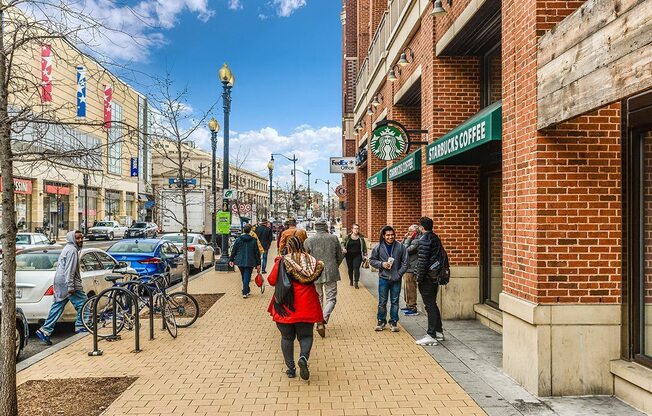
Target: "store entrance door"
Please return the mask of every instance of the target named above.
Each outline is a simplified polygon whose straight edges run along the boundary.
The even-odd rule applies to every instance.
[[[500,170],[486,172],[482,177],[481,206],[481,274],[482,286],[481,290],[483,302],[498,309],[499,303],[499,296],[502,290],[503,275],[502,256],[502,172]]]

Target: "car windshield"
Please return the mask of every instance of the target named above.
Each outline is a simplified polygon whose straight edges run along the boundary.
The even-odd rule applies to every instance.
[[[147,223],[137,223],[133,225],[132,228],[141,228],[139,229],[145,228],[147,227]]]
[[[112,227],[113,225],[113,223],[111,222],[99,222],[94,226],[101,227]]]
[[[39,270],[43,271],[48,270],[56,270],[58,259],[60,252],[30,252],[28,253],[21,253],[16,256],[16,270],[20,271]]]
[[[183,243],[183,235],[172,235],[170,236],[163,236],[162,239],[169,241],[173,243]],[[193,239],[189,236],[188,238],[189,242]]]
[[[16,238],[16,244],[19,245],[24,245],[29,244],[29,236],[27,235],[17,235]]]
[[[116,243],[108,249],[108,252],[113,253],[150,253],[154,252],[158,242],[142,242],[134,240],[129,240]]]

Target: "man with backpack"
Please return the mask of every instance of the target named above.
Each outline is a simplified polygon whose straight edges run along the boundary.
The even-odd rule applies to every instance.
[[[419,241],[416,271],[418,286],[425,308],[428,320],[428,325],[427,334],[421,339],[415,342],[418,345],[424,346],[431,345],[437,345],[439,341],[444,341],[443,329],[440,311],[436,302],[437,295],[440,284],[447,284],[450,274],[447,256],[440,239],[433,231],[433,222],[431,218],[423,216],[420,220],[420,228],[422,235]]]

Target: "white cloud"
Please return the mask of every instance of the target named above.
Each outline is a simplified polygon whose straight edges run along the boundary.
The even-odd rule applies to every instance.
[[[273,0],[273,4],[277,9],[277,14],[282,17],[287,17],[291,15],[294,11],[306,5],[306,0]]]
[[[234,10],[238,10],[243,8],[243,7],[240,0],[229,0],[229,6],[228,4],[229,9]]]

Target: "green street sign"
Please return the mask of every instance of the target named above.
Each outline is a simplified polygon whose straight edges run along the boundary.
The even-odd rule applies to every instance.
[[[394,160],[407,151],[408,147],[408,138],[399,128],[389,125],[379,125],[374,131],[370,143],[371,152],[380,160],[389,161]]]
[[[217,233],[222,235],[226,235],[230,234],[231,222],[231,212],[225,211],[219,211],[217,214],[217,220],[216,218],[217,226]]]

